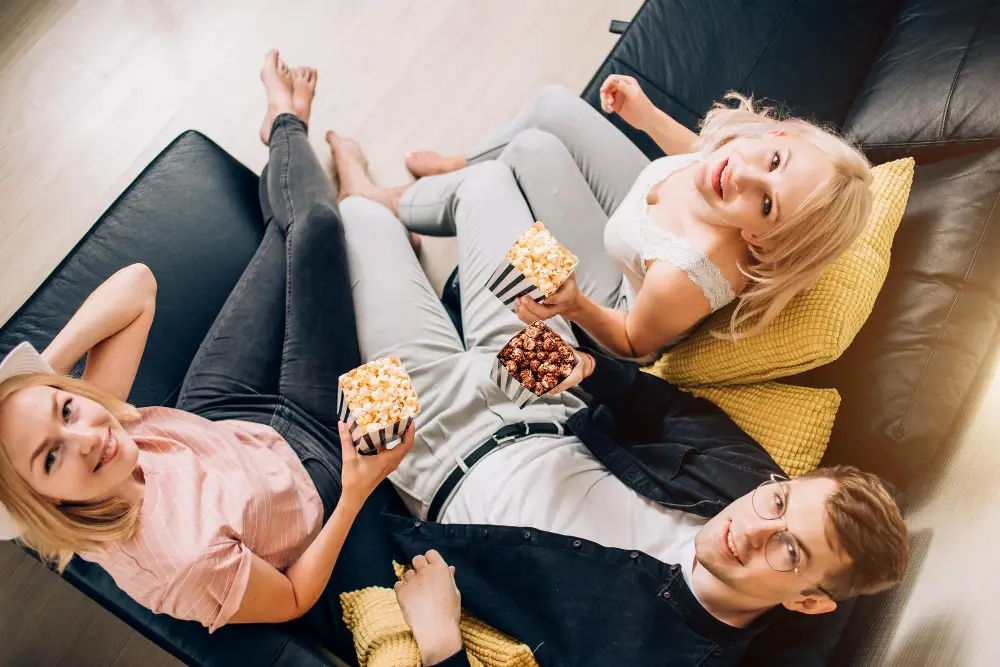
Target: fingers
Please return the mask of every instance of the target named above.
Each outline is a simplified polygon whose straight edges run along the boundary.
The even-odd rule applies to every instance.
[[[342,457],[344,461],[352,460],[358,456],[351,434],[349,427],[343,422],[338,422],[338,430],[342,447]]]
[[[419,571],[428,565],[428,559],[423,555],[418,555],[413,558],[412,563],[414,570]]]
[[[428,563],[433,564],[446,564],[446,563],[442,556],[436,550],[432,549],[426,553],[425,557]]]
[[[397,581],[394,585],[394,592],[395,590],[398,595],[398,593],[405,585],[406,584],[402,581]]]
[[[409,569],[404,571],[403,578],[405,583],[409,583],[413,579],[417,577],[417,571],[413,569]]]

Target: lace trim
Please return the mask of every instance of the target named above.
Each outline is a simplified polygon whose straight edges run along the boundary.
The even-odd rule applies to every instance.
[[[642,220],[643,228],[641,233],[642,241],[641,260],[644,267],[648,260],[663,260],[684,271],[692,282],[700,288],[708,300],[713,312],[730,303],[736,296],[731,284],[718,267],[701,251],[686,240],[664,231],[643,216]]]

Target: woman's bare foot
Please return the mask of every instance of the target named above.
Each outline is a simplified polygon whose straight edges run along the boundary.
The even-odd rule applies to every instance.
[[[433,151],[417,151],[406,154],[405,163],[409,171],[417,178],[433,175],[448,173],[464,168],[467,164],[464,155],[445,156]]]
[[[354,140],[331,131],[327,131],[326,139],[331,148],[336,173],[339,181],[338,194],[338,202],[350,196],[360,196],[384,205],[398,218],[400,200],[407,187],[383,188],[376,185],[372,180],[368,171],[368,163],[359,144]],[[410,243],[418,255],[420,251],[421,243],[419,236],[410,232]]]
[[[267,95],[267,110],[259,132],[263,143],[268,146],[272,127],[276,117],[282,113],[295,113],[292,97],[292,82],[291,71],[281,58],[277,50],[273,49],[266,54],[265,63],[260,73]]]
[[[292,103],[295,115],[308,125],[310,117],[311,107],[318,79],[318,71],[310,67],[296,67],[291,71],[292,89]]]

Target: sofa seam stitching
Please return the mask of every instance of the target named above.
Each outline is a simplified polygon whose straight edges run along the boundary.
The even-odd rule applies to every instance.
[[[984,9],[976,26],[971,33],[969,40],[965,48],[953,78],[946,101],[939,130],[939,135],[943,138],[945,135],[945,131],[948,118],[950,114],[950,109],[957,83],[963,69],[972,45],[978,33],[984,22],[985,18],[990,6],[990,2],[984,2]]]
[[[799,2],[795,0],[791,4],[756,57],[753,63],[739,86],[740,91],[744,90],[750,78],[763,57],[770,47],[776,37],[787,21]]]
[[[955,298],[947,314],[942,323],[942,327],[931,349],[931,353],[925,362],[915,387],[908,402],[907,408],[902,421],[896,431],[895,437],[897,441],[903,435],[903,431],[912,411],[916,396],[922,387],[927,370],[936,356],[942,340],[948,328],[949,322],[961,298],[964,294],[968,280],[982,247],[984,239],[991,225],[992,218],[1000,201],[1000,193],[998,193],[985,224],[968,270],[965,275],[964,282],[959,288]]]

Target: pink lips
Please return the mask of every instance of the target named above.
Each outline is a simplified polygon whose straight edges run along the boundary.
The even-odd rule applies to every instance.
[[[741,566],[745,566],[743,562],[737,557],[734,554],[729,547],[728,540],[732,525],[730,521],[725,527],[720,537],[721,545],[721,550],[725,556],[732,560]]]
[[[729,161],[728,158],[719,163],[719,164],[714,171],[712,177],[712,186],[719,198],[724,200],[724,184],[722,179],[723,173]]]
[[[96,472],[107,463],[112,460],[117,455],[119,448],[119,443],[109,428],[108,437],[105,442],[98,465],[93,471]]]

